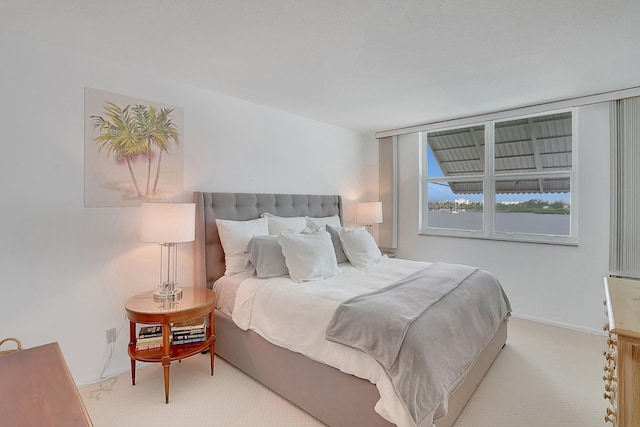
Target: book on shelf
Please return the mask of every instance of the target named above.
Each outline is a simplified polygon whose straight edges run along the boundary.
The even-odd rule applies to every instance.
[[[146,344],[156,342],[163,342],[163,338],[161,334],[160,336],[153,337],[139,338],[136,341],[136,343],[144,343]]]
[[[172,340],[175,341],[179,341],[187,339],[201,338],[205,338],[207,334],[203,331],[201,332],[197,332],[185,334],[176,334],[172,335]]]
[[[187,344],[200,342],[204,342],[206,339],[205,335],[201,336],[186,338],[177,340],[173,339],[172,345],[177,346]]]
[[[204,341],[206,338],[206,329],[204,317],[198,318],[183,322],[177,322],[173,324],[171,329],[172,333],[171,337],[173,344],[177,344],[177,345]]]
[[[178,345],[202,342],[206,340],[206,327],[204,317],[199,318],[183,322],[177,322],[171,325],[171,333],[169,337],[172,345]],[[161,348],[163,347],[162,325],[143,325],[138,331],[138,336],[136,342],[136,350],[147,350]]]
[[[141,339],[153,337],[162,337],[162,325],[147,325],[141,327],[138,333],[138,339]]]
[[[200,329],[195,329],[180,331],[176,331],[172,332],[172,344],[177,345],[202,341],[206,340],[206,332],[204,328]]]
[[[177,322],[172,324],[171,329],[173,331],[185,331],[197,329],[205,329],[205,324],[204,317],[182,322]]]
[[[136,350],[138,351],[147,350],[158,349],[163,348],[163,344],[161,343],[157,344],[140,345],[136,344]]]
[[[147,350],[159,348],[163,348],[162,325],[144,325],[139,329],[138,333],[138,337],[136,341],[136,350]]]
[[[163,347],[163,342],[162,337],[158,337],[160,338],[153,338],[141,339],[137,340],[136,345],[136,349],[139,350],[144,350]]]
[[[196,334],[204,334],[206,331],[205,327],[197,329],[184,330],[172,331],[171,335],[174,337],[179,336],[191,335]]]

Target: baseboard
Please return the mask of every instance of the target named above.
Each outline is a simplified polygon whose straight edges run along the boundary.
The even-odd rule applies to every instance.
[[[517,313],[512,313],[512,317],[521,319],[540,323],[563,328],[585,333],[593,335],[603,336],[607,336],[607,332],[601,329],[599,331],[598,329],[586,328],[581,326],[560,322],[540,318],[533,316],[526,315]]]

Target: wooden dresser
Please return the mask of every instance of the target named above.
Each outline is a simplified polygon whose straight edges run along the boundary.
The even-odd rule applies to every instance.
[[[37,427],[45,426],[58,427],[86,427],[92,424],[78,391],[57,343],[52,343],[0,356],[0,425],[16,427],[32,426]]]
[[[617,427],[635,427],[640,426],[640,281],[608,277],[605,281],[605,287],[608,324],[605,328],[609,330],[608,349],[604,352],[605,358],[604,374],[605,388],[604,397],[611,403],[605,416],[605,421],[610,422]]]

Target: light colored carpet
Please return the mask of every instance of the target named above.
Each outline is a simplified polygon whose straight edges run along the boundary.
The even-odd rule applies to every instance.
[[[509,336],[507,344],[459,417],[454,427],[512,427],[529,426],[588,427],[603,426],[606,403],[603,397],[602,365],[606,338],[524,320],[511,318],[509,326]],[[160,364],[145,365],[137,370],[136,386],[132,386],[128,372],[119,375],[110,390],[99,391],[98,384],[80,388],[81,395],[95,427],[118,426],[217,426],[232,427],[255,426],[272,427],[301,426],[323,426],[318,421],[242,373],[221,359],[216,357],[216,368],[214,377],[209,375],[209,355],[199,355],[171,365],[170,403],[165,405],[162,368]]]

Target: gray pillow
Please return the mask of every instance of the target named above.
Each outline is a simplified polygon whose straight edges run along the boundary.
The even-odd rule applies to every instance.
[[[326,229],[330,234],[336,256],[337,262],[338,264],[350,261],[344,251],[340,237],[339,232],[339,228],[334,227],[329,225],[325,225]]]
[[[282,249],[278,241],[278,236],[254,236],[250,241],[247,248],[248,257],[247,261],[254,267],[257,277],[263,279],[275,277],[285,276],[289,275],[289,271],[286,265]]]

